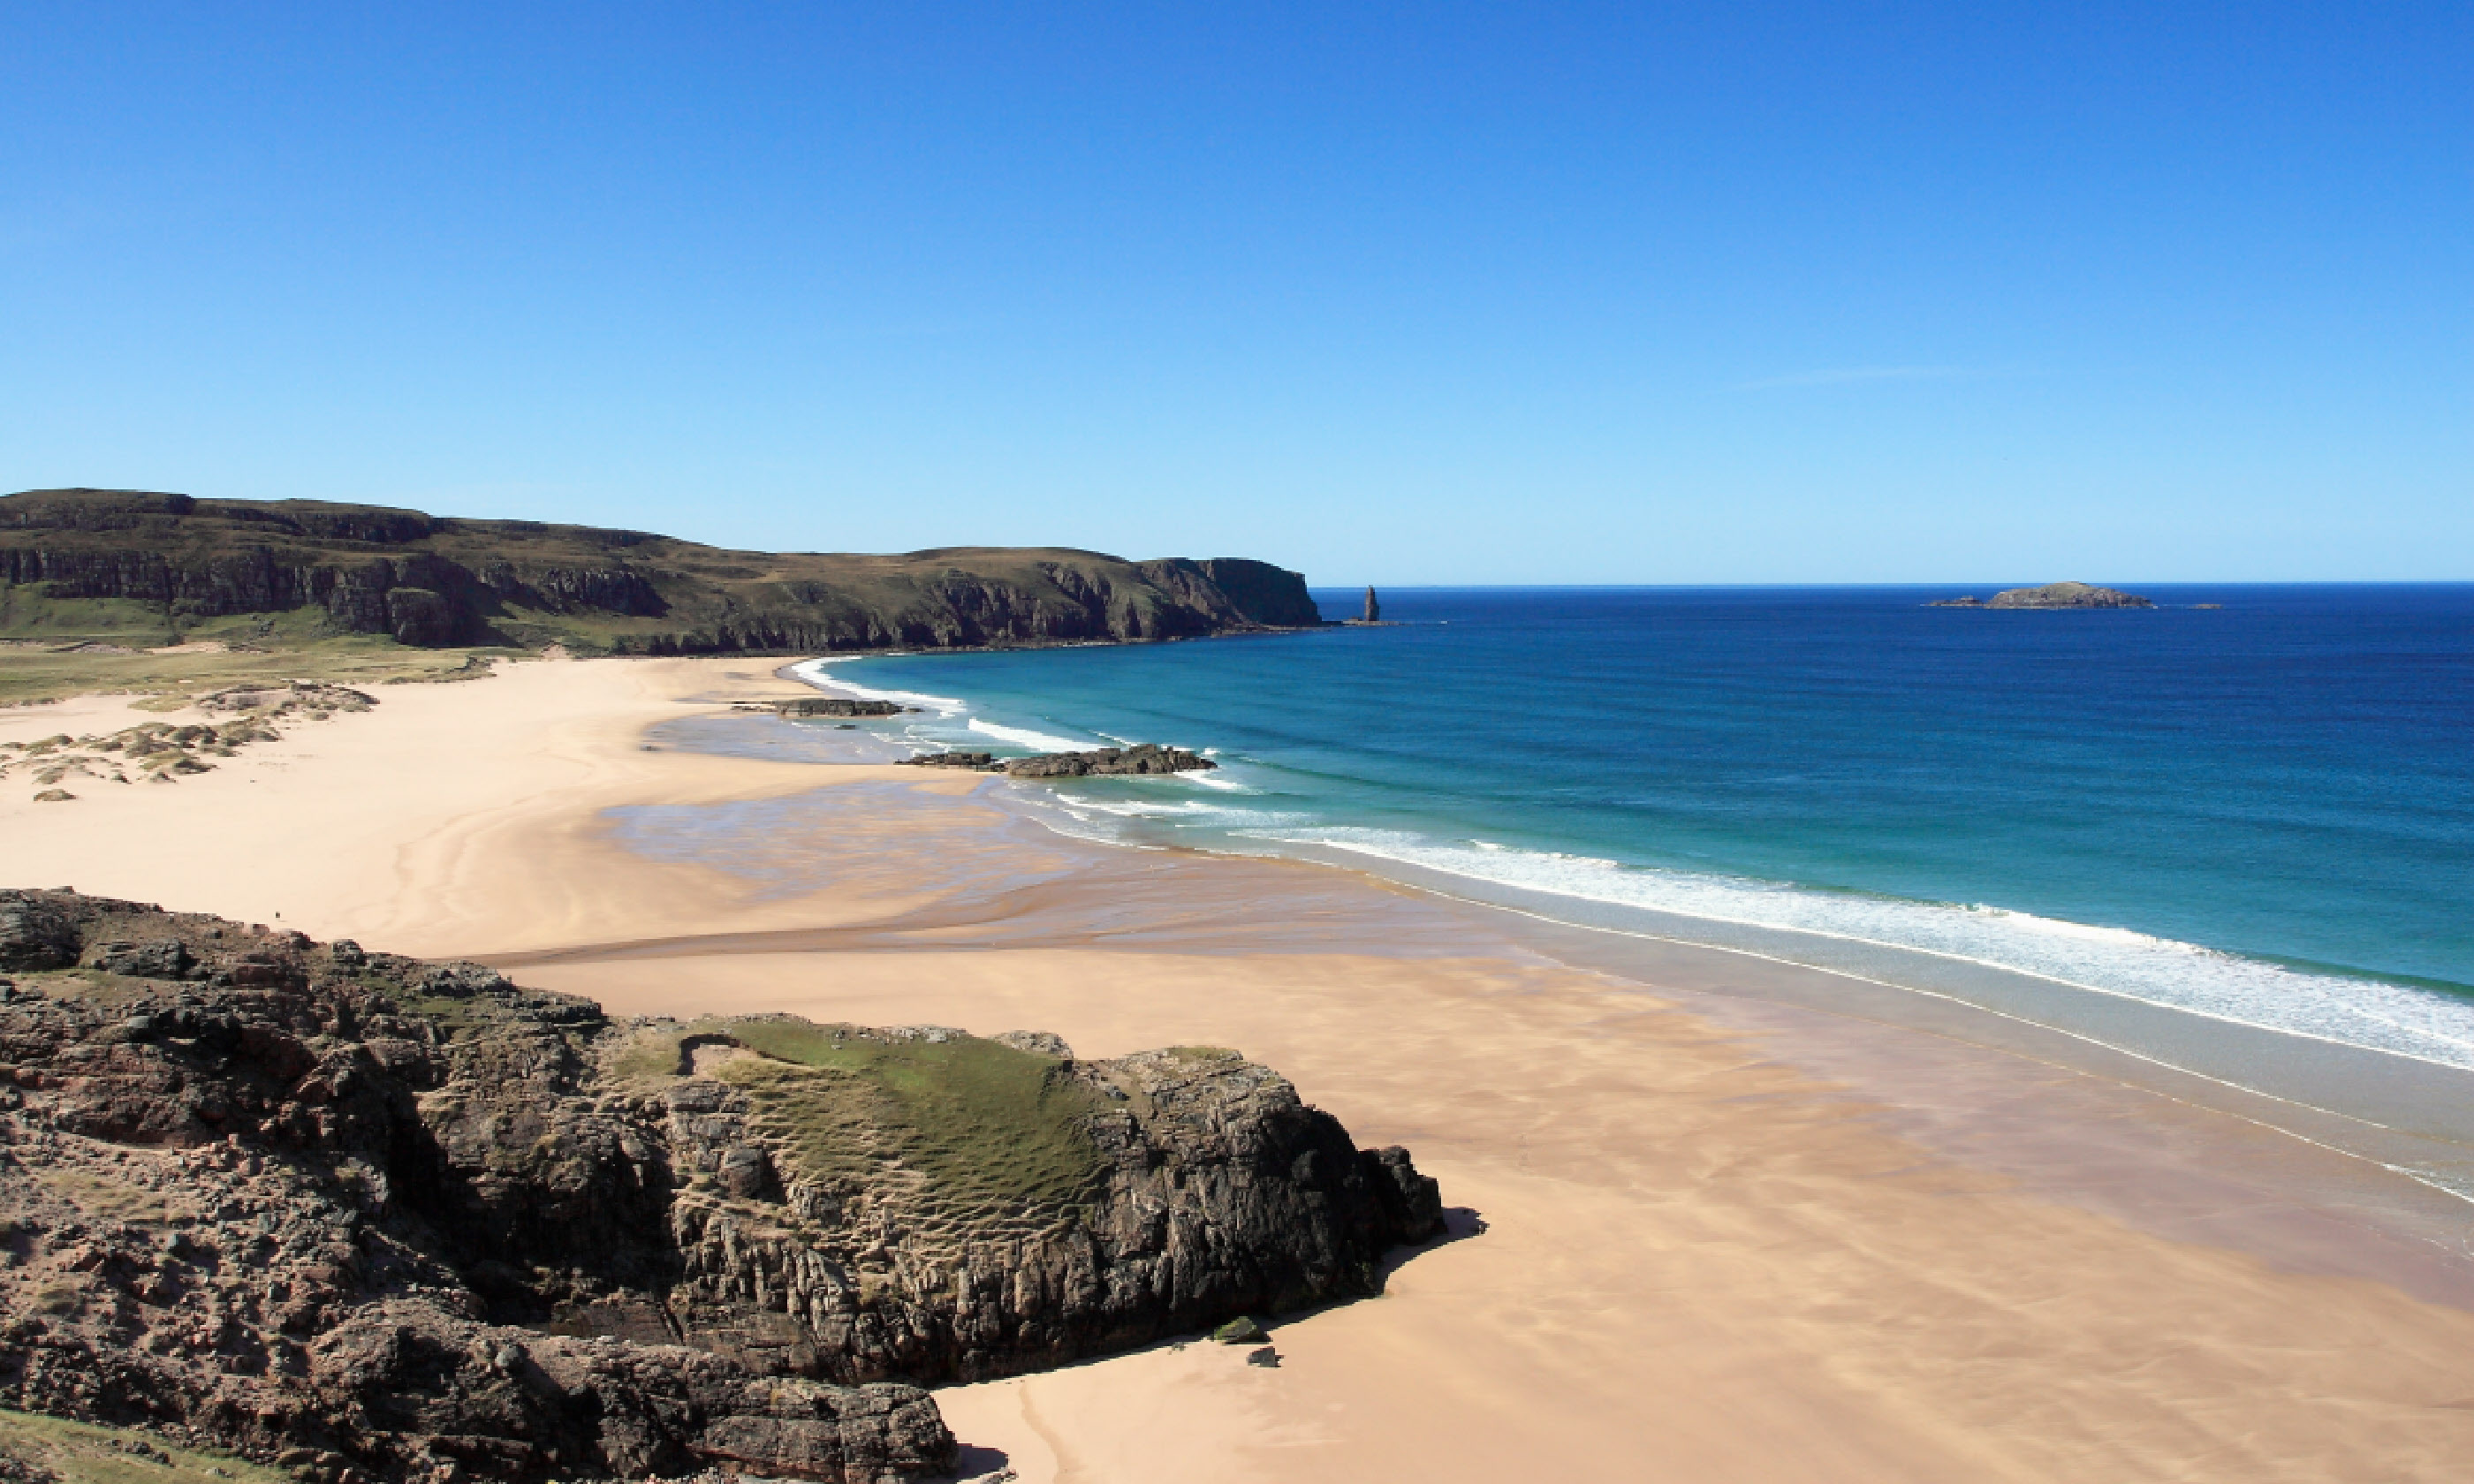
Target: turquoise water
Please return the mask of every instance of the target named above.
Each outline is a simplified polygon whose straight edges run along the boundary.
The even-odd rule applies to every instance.
[[[1214,775],[1007,787],[1062,829],[1098,838],[1342,859],[1557,919],[1739,946],[1938,989],[2005,973],[2189,1017],[2474,1069],[2474,586],[2150,588],[2157,610],[1990,613],[1922,607],[1943,591],[1890,589],[1405,589],[1384,594],[1388,627],[1170,645],[826,660],[807,668],[840,687],[908,697],[924,711],[879,728],[919,746],[1018,752],[1149,740],[1205,750],[1224,766]],[[1319,594],[1330,613],[1353,612],[1358,593]]]

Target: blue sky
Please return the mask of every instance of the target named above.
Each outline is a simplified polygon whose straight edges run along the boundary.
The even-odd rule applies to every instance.
[[[0,488],[98,483],[237,497],[322,497],[649,528],[727,544],[811,550],[1048,541],[1146,555],[1257,554],[1338,583],[2474,579],[2474,9],[2460,5],[1033,6],[9,6],[0,29]]]

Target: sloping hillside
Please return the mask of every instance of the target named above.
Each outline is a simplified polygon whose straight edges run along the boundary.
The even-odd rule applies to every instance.
[[[1130,561],[1078,549],[958,547],[886,556],[738,552],[640,532],[526,522],[437,517],[414,511],[313,501],[203,500],[173,493],[76,489],[27,491],[0,498],[0,637],[160,644],[206,638],[287,641],[371,634],[414,647],[563,644],[581,655],[814,652],[1176,638],[1319,624],[1299,574],[1246,559]]]

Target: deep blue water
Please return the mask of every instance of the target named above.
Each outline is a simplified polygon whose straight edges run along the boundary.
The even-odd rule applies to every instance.
[[[2474,585],[2147,587],[2158,610],[2005,612],[1924,608],[1953,589],[1402,589],[1383,594],[1389,626],[1236,641],[831,661],[837,681],[937,701],[901,728],[925,742],[1007,751],[1139,739],[1214,750],[1220,774],[1036,789],[1083,832],[1242,849],[1315,848],[1582,901],[1905,946],[2263,1025],[2474,1066]],[[1353,591],[1317,594],[1333,616],[1356,610]]]

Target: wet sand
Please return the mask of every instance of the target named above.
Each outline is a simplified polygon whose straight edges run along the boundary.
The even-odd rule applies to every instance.
[[[1406,1142],[1460,1212],[1456,1238],[1404,1257],[1385,1297],[1278,1323],[1276,1369],[1211,1345],[1174,1347],[939,1395],[975,1468],[1038,1480],[1620,1478],[1691,1480],[2436,1479],[2459,1477],[2474,1438],[2474,1289],[2462,1250],[2377,1219],[2376,1172],[2248,1122],[2034,1056],[1813,1009],[1812,970],[1690,949],[1619,972],[1573,966],[1492,915],[1327,868],[1106,849],[1053,837],[978,796],[978,778],[644,750],[646,728],[710,712],[728,695],[779,691],[763,661],[531,664],[472,685],[389,688],[381,706],[205,777],[101,806],[0,804],[12,880],[165,900],[422,954],[485,956],[533,982],[645,1014],[784,1009],[823,1018],[1055,1029],[1090,1056],[1187,1041],[1232,1045],[1281,1069],[1365,1142]]]

